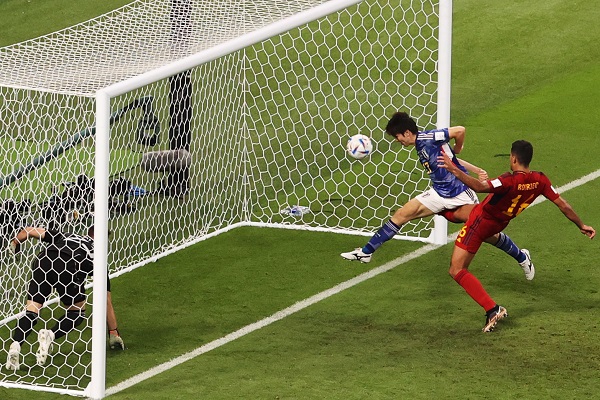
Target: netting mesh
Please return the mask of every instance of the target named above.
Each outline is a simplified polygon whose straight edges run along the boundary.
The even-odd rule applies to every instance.
[[[326,2],[326,0],[262,1],[214,0],[140,0],[97,18],[43,37],[20,43],[0,49],[0,84],[92,96],[97,90],[199,52],[258,29],[289,16]]]
[[[437,1],[388,1],[366,0],[358,5],[179,74],[111,99],[109,226],[112,232],[109,249],[109,273],[117,274],[238,223],[281,224],[292,227],[363,233],[377,229],[399,205],[427,187],[429,181],[411,153],[384,136],[383,129],[392,112],[401,109],[413,115],[421,128],[433,128],[436,115],[437,65]],[[0,49],[0,178],[2,249],[22,226],[35,225],[83,235],[93,220],[95,136],[95,97],[98,90],[224,42],[326,1],[164,1],[139,1],[91,21],[30,41]],[[21,349],[21,370],[0,372],[0,383],[14,383],[80,391],[90,382],[90,303],[86,321],[60,340],[44,366],[36,365],[37,331],[51,326],[65,313],[56,298],[41,311],[39,323]],[[0,259],[0,338],[2,348],[8,352],[17,318],[22,315],[32,265],[41,245],[28,241],[19,260],[7,254]],[[347,137],[358,132],[373,137],[376,152],[362,161],[353,160],[344,152]],[[423,239],[429,237],[432,221],[423,220],[405,224],[399,236]],[[294,204],[309,209],[301,216],[281,213]]]
[[[301,224],[372,232],[400,205],[406,202],[415,192],[424,190],[428,182],[415,157],[384,136],[385,125],[393,112],[401,108],[417,118],[419,126],[432,127],[436,111],[437,76],[436,71],[437,41],[435,2],[405,2],[401,5],[384,2],[368,2],[256,46],[246,52],[250,66],[247,76],[249,100],[248,134],[251,142],[250,156],[252,191],[253,221],[299,224],[297,216],[279,214],[278,210],[295,205],[310,207],[311,213],[302,216]],[[344,151],[347,138],[359,132],[374,138],[376,150],[367,160],[359,162],[347,157]],[[426,237],[430,234],[431,220],[409,222],[402,229],[400,235]]]

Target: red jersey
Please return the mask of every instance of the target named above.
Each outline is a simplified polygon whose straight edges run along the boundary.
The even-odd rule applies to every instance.
[[[548,200],[553,201],[559,197],[559,193],[553,188],[548,178],[542,172],[534,171],[527,172],[518,171],[511,173],[506,173],[494,179],[487,181],[491,191],[482,203],[483,213],[498,221],[503,221],[508,222],[519,214],[535,200],[540,195],[545,196]]]

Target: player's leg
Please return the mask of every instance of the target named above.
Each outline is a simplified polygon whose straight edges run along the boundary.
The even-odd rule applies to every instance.
[[[32,278],[28,284],[27,293],[27,298],[25,314],[18,320],[15,328],[12,333],[12,341],[7,356],[7,360],[5,365],[8,370],[18,370],[20,367],[20,354],[21,346],[32,331],[38,320],[39,312],[49,295],[51,294],[52,288],[48,281],[45,269],[48,265],[44,263],[44,260],[36,260],[32,266]]]
[[[435,213],[445,218],[449,221],[455,223],[465,223],[468,219],[472,210],[479,204],[479,201],[476,193],[471,189],[467,189],[455,197],[443,200],[443,208],[435,211]]]
[[[447,209],[437,214],[447,219],[449,222],[456,223],[465,223],[468,219],[470,213],[477,204],[467,204],[454,209]]]
[[[85,307],[85,301],[81,301],[74,304],[68,307],[64,315],[58,319],[56,323],[51,330],[53,334],[53,340],[58,339],[67,335],[67,333],[74,329],[80,325],[85,321],[86,314]]]
[[[28,284],[27,291],[26,311],[25,315],[18,320],[17,325],[13,332],[12,336],[13,340],[22,344],[31,332],[34,326],[37,322],[40,310],[48,297],[52,291],[51,280],[56,279],[56,275],[51,273],[49,260],[46,257],[35,261],[32,267],[32,277]]]
[[[85,280],[85,276],[78,274],[74,274],[67,270],[63,270],[59,275],[59,281],[55,288],[58,293],[61,300],[66,309],[65,314],[60,318],[51,330],[55,340],[64,336],[69,332],[79,326],[85,319],[86,297],[84,284]]]
[[[365,246],[346,253],[341,253],[342,257],[349,260],[357,260],[365,263],[370,262],[372,254],[387,241],[393,238],[398,232],[403,224],[414,219],[426,217],[432,215],[436,212],[430,204],[431,198],[435,196],[440,197],[431,189],[410,200],[403,206],[395,212],[393,216],[374,234]]]
[[[53,347],[54,341],[64,336],[69,332],[81,324],[85,319],[85,310],[86,300],[84,284],[84,277],[74,274],[67,270],[61,261],[55,259],[54,270],[58,270],[58,279],[53,285],[66,309],[65,313],[56,323],[51,329],[41,329],[38,333],[38,348],[36,352],[36,356],[37,364],[41,366],[45,365],[47,358]]]
[[[491,244],[500,249],[515,259],[519,264],[525,274],[526,279],[530,280],[534,279],[535,273],[535,268],[532,262],[529,250],[525,249],[520,249],[509,236],[502,232],[500,232],[484,240],[488,243]]]
[[[468,269],[469,265],[474,258],[475,254],[457,246],[455,246],[453,252],[449,272],[452,277],[469,295],[475,301],[486,311],[492,309],[496,304],[487,293],[480,282]]]
[[[17,321],[17,325],[13,331],[12,336],[13,341],[17,342],[21,344],[25,341],[37,323],[39,314],[39,310],[43,307],[42,303],[29,299],[28,299],[26,303],[26,309],[25,314]],[[41,296],[35,296],[36,300]]]
[[[41,329],[38,333],[38,344],[39,346],[36,352],[36,358],[37,364],[41,366],[45,365],[48,356],[52,350],[54,341],[64,336],[70,331],[74,329],[82,323],[85,319],[85,300],[70,305],[63,316],[58,320],[52,329]]]
[[[394,213],[390,220],[399,227],[410,221],[415,219],[422,218],[433,215],[435,212],[431,209],[431,205],[423,200],[424,196],[420,195],[410,200],[403,206]]]
[[[29,300],[27,302],[25,314],[17,321],[17,325],[13,331],[12,336],[13,341],[10,345],[5,366],[6,369],[15,371],[20,368],[21,354],[21,346],[36,324],[38,320],[39,311],[43,305]]]
[[[507,316],[506,309],[495,302],[489,295],[481,283],[468,269],[470,264],[482,243],[484,238],[488,236],[486,233],[493,227],[488,226],[484,223],[479,215],[472,214],[468,222],[460,231],[456,240],[449,271],[454,280],[466,291],[468,295],[484,309],[486,313],[486,321],[483,331],[486,332],[493,330],[499,320]]]
[[[382,244],[391,239],[397,234],[402,225],[411,220],[425,217],[433,215],[434,213],[427,205],[423,203],[421,198],[417,197],[407,202],[405,205],[396,211],[389,221],[386,222],[376,233],[362,249],[364,253],[371,254],[377,250]]]
[[[491,244],[505,252],[516,260],[524,272],[527,280],[532,280],[535,275],[535,268],[531,260],[530,254],[527,249],[520,249],[509,236],[502,232],[500,232],[491,237],[488,238],[484,241]],[[444,210],[438,214],[442,216],[452,223],[462,223],[466,222],[471,212],[475,206],[475,204],[468,204],[451,210]]]

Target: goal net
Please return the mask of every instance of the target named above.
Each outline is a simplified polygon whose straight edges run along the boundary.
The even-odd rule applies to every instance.
[[[58,340],[43,364],[36,359],[38,331],[52,328],[66,311],[55,293],[49,297],[33,329],[20,346],[19,368],[6,368],[7,355],[24,312],[33,268],[45,244],[30,238],[17,258],[7,252],[0,260],[0,363],[0,386],[100,397],[104,395],[105,341],[106,269],[112,278],[225,231],[246,225],[370,235],[398,207],[430,184],[415,155],[384,136],[385,124],[394,111],[404,110],[414,117],[422,130],[449,123],[449,0],[388,1],[370,0],[140,0],[105,15],[58,32],[0,49],[0,158],[0,241],[4,249],[22,226],[32,226],[84,235],[90,225],[96,225],[94,284],[88,278],[86,288],[94,287],[83,322]],[[432,218],[407,223],[397,236],[408,240],[435,241],[435,232],[445,237],[443,224],[435,230]],[[358,132],[372,137],[376,150],[365,160],[354,160],[345,153],[346,139]]]

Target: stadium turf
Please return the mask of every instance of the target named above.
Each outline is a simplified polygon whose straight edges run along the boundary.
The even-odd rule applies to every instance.
[[[497,301],[507,308],[510,316],[491,334],[482,334],[483,312],[447,274],[452,245],[443,246],[269,325],[110,396],[114,399],[391,399],[556,399],[595,398],[600,392],[599,330],[595,308],[599,301],[598,238],[590,242],[548,201],[527,209],[506,230],[518,245],[530,249],[537,271],[535,280],[527,282],[516,262],[494,248],[484,246],[470,267]],[[598,169],[597,106],[600,102],[600,46],[599,10],[594,0],[579,1],[577,7],[565,0],[525,0],[484,4],[467,0],[454,5],[452,122],[467,126],[467,139],[463,157],[497,175],[508,169],[507,153],[513,140],[524,138],[535,144],[532,168],[544,171],[558,188]],[[241,228],[204,242],[113,280],[113,298],[127,348],[126,352],[108,352],[107,384],[108,388],[352,278],[420,248],[424,244],[396,241],[386,244],[368,265],[343,261],[338,254],[362,244],[366,238],[285,230]],[[10,0],[0,3],[0,41],[2,46],[62,28],[122,5],[126,1],[76,2],[54,0],[30,2]],[[586,223],[600,229],[600,215],[595,198],[600,191],[599,179],[563,193]],[[0,399],[64,399],[61,395],[0,388]]]

